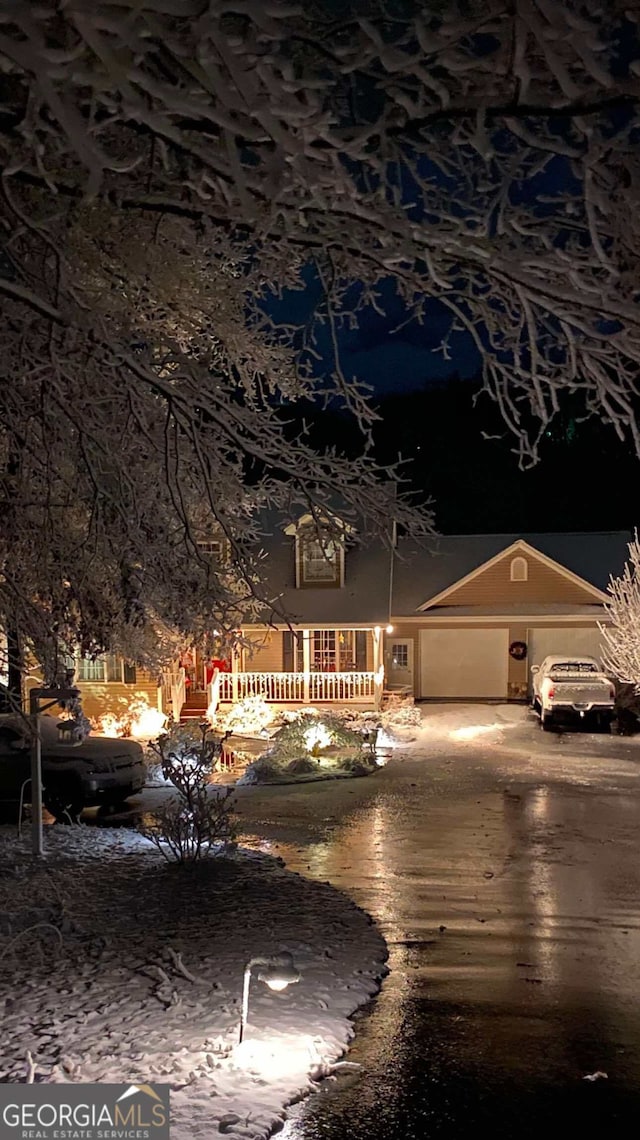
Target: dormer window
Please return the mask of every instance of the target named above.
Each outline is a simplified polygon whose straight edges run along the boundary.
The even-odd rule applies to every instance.
[[[295,538],[295,583],[297,588],[339,588],[345,585],[345,541],[352,529],[349,525],[336,517],[328,515],[322,518],[307,514],[284,528],[285,533]]]
[[[526,582],[528,579],[528,564],[526,558],[519,556],[512,559],[510,566],[510,580],[513,582]]]
[[[300,540],[301,555],[301,585],[340,585],[340,548],[337,542],[330,538],[324,539],[309,536]]]
[[[198,540],[197,545],[198,549],[201,554],[206,555],[219,565],[227,565],[229,558],[229,548],[226,539],[222,538],[214,539]]]

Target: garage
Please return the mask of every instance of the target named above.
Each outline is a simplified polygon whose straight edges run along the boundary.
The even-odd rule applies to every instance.
[[[528,658],[529,666],[541,663],[548,654],[567,654],[573,656],[587,655],[595,657],[600,662],[602,649],[602,638],[599,630],[593,627],[563,628],[536,628],[528,630]]]
[[[458,629],[434,628],[420,631],[421,685],[421,696],[425,698],[490,699],[506,699],[508,676],[508,629]]]

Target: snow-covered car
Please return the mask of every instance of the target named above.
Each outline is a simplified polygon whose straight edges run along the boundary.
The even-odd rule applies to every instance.
[[[142,747],[134,740],[90,735],[77,745],[58,731],[58,718],[45,715],[40,718],[40,727],[44,805],[58,820],[76,819],[83,807],[120,804],[144,786],[146,773]],[[23,784],[30,779],[30,738],[27,723],[17,714],[0,715],[0,803],[19,803]],[[29,803],[30,795],[28,783],[25,788],[24,799]]]
[[[551,655],[545,658],[541,664],[532,666],[533,707],[538,712],[543,730],[562,720],[584,720],[587,716],[603,727],[609,727],[614,712],[615,690],[613,682],[604,674],[595,658],[585,656]]]

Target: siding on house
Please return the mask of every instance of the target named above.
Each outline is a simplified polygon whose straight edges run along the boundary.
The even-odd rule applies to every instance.
[[[251,648],[245,650],[243,670],[249,672],[257,671],[272,672],[281,672],[283,668],[283,635],[281,631],[273,630],[268,630],[262,633],[253,630],[248,635],[252,643]]]
[[[108,713],[121,717],[129,708],[132,702],[137,699],[145,699],[149,706],[154,708],[158,707],[158,692],[157,679],[138,668],[136,684],[129,684],[118,682],[80,682],[77,687],[81,690],[84,714],[92,721]],[[27,705],[28,707],[28,694],[31,688],[39,686],[42,682],[37,676],[31,675],[26,682]],[[52,709],[52,714],[56,715],[56,710]]]
[[[441,604],[449,606],[503,604],[507,607],[519,603],[546,603],[577,604],[594,603],[595,599],[592,591],[575,583],[530,555],[525,555],[528,566],[528,581],[511,581],[510,574],[511,563],[517,552],[509,554],[448,594]]]

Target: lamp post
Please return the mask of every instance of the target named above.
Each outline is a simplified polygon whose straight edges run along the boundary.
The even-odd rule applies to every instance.
[[[244,971],[242,1003],[241,1017],[239,1031],[239,1043],[243,1042],[247,1022],[250,981],[254,967],[260,967],[257,977],[274,991],[282,991],[289,985],[300,981],[300,975],[294,964],[292,956],[288,951],[271,957],[254,957],[247,964]]]
[[[29,718],[32,732],[30,757],[31,765],[31,803],[32,823],[31,827],[32,845],[32,853],[37,856],[43,855],[42,800],[42,780],[40,714],[57,705],[64,708],[69,701],[77,701],[80,695],[80,690],[74,687],[64,688],[51,687],[49,688],[32,688],[29,693]],[[40,702],[47,702],[43,706]]]

